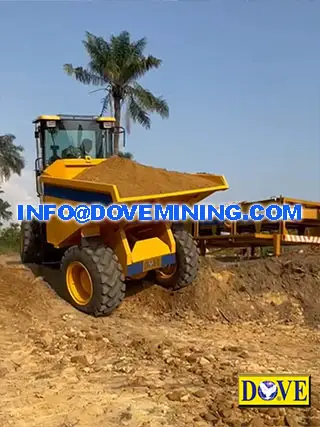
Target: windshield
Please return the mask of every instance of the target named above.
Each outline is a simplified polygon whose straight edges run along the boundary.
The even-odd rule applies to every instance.
[[[45,145],[44,150],[45,164],[52,164],[56,159],[77,158],[84,158],[85,156],[89,156],[93,158],[104,158],[109,156],[111,151],[109,140],[110,138],[105,134],[109,134],[109,131],[101,130],[96,122],[83,121],[66,120],[62,122],[58,122],[56,128],[49,128],[45,129],[44,134]],[[107,140],[105,144],[105,135]]]

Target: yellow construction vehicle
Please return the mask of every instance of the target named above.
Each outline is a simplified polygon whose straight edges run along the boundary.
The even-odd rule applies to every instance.
[[[156,283],[175,289],[181,289],[194,281],[198,273],[199,254],[197,246],[192,236],[183,225],[174,225],[164,221],[154,223],[136,222],[111,222],[105,221],[82,224],[75,221],[61,221],[56,215],[46,222],[42,222],[35,220],[22,222],[21,233],[21,258],[23,263],[45,263],[60,262],[70,303],[81,311],[98,316],[110,314],[121,302],[125,295],[127,279],[142,278],[151,273]],[[123,128],[116,127],[114,118],[104,117],[56,115],[57,116],[40,116],[34,121],[37,152],[35,164],[37,193],[41,203],[76,206],[81,203],[99,203],[106,206],[112,203],[185,203],[191,205],[200,201],[217,191],[228,189],[228,184],[223,176],[205,174],[205,178],[210,181],[208,187],[194,190],[162,194],[146,194],[142,197],[121,198],[117,187],[111,183],[91,182],[77,179],[78,175],[88,168],[93,168],[113,155],[114,139],[119,133],[125,135]]]

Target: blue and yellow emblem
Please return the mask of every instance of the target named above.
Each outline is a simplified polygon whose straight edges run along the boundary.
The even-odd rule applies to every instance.
[[[310,406],[311,382],[311,376],[307,375],[279,374],[281,375],[271,374],[240,374],[238,382],[238,400],[239,406],[248,406],[252,407],[257,406]]]

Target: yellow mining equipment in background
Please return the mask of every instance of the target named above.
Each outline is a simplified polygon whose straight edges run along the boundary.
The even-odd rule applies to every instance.
[[[54,215],[47,223],[36,221],[22,223],[21,258],[24,263],[43,263],[60,262],[70,301],[75,307],[84,312],[96,315],[108,315],[120,304],[125,295],[127,278],[141,278],[152,272],[155,282],[174,289],[179,289],[193,282],[197,275],[199,262],[198,249],[192,235],[185,230],[183,226],[174,226],[166,222],[149,223],[143,222],[92,222],[81,224],[75,221],[62,221]],[[123,128],[116,128],[114,118],[102,117],[57,115],[59,116],[41,116],[35,120],[37,148],[36,171],[37,192],[41,203],[76,206],[82,203],[86,204],[99,203],[105,206],[115,203],[160,203],[164,205],[170,203],[185,203],[191,205],[206,198],[216,191],[226,190],[228,185],[224,177],[206,174],[205,178],[213,184],[201,189],[162,194],[146,194],[142,197],[121,198],[117,186],[110,183],[84,181],[76,178],[80,173],[89,168],[93,168],[112,155],[115,135],[124,134]]]
[[[220,222],[194,223],[192,234],[199,244],[201,254],[204,255],[208,247],[219,248],[251,248],[253,254],[255,248],[268,247],[273,247],[273,251],[276,256],[281,255],[281,246],[293,245],[294,246],[306,244],[311,245],[320,245],[320,202],[315,202],[296,199],[281,196],[260,201],[248,202],[243,202],[239,203],[243,213],[248,213],[250,207],[254,204],[258,204],[266,207],[272,204],[280,205],[302,205],[303,211],[303,217],[301,221],[288,220],[276,221],[270,221],[266,220],[258,222],[248,221]]]

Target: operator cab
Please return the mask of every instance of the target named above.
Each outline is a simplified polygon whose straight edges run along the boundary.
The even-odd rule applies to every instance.
[[[107,158],[114,154],[114,138],[119,139],[121,133],[125,137],[124,128],[116,126],[115,118],[111,117],[78,116],[66,115],[46,116],[44,115],[37,118],[33,123],[35,123],[35,136],[37,144],[37,151],[36,170],[39,174],[48,166],[58,159],[73,159],[90,157],[94,159]],[[122,144],[125,145],[124,139]]]

